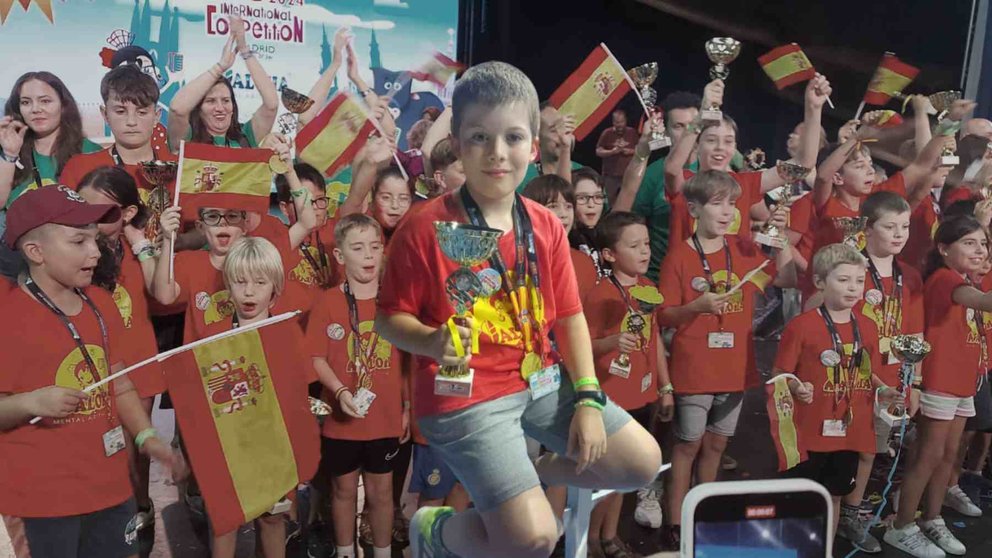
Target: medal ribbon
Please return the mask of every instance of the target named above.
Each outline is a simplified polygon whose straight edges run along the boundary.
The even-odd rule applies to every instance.
[[[886,293],[881,275],[865,249],[862,253],[867,261],[869,273],[874,287],[883,295],[882,310],[883,319],[879,333],[881,338],[890,338],[900,333],[899,328],[902,317],[903,284],[904,277],[897,261],[893,257],[892,266],[893,289],[891,294]]]
[[[716,283],[713,277],[712,268],[695,231],[691,237],[694,247],[699,257],[703,271],[709,284],[710,289],[716,292]],[[733,287],[732,282],[733,275],[732,268],[732,256],[725,236],[723,242],[727,268],[727,285],[725,291]],[[721,331],[723,330],[724,316],[720,314],[716,316],[718,322],[718,326]]]
[[[841,400],[846,396],[848,401],[848,413],[853,414],[851,408],[851,395],[854,379],[861,364],[862,356],[861,350],[862,344],[861,332],[854,313],[851,313],[851,322],[854,338],[852,353],[848,358],[846,367],[846,379],[842,393],[840,387],[841,380],[845,379],[841,372],[845,365],[844,360],[846,355],[843,346],[843,341],[835,324],[824,303],[818,310],[825,324],[832,341],[833,349],[839,356],[841,360],[837,365],[832,367],[834,371],[834,407],[835,411]]]
[[[378,340],[378,334],[373,328],[365,352],[362,351],[361,334],[359,328],[358,303],[351,290],[349,280],[344,280],[343,289],[349,308],[349,321],[352,334],[353,353],[356,360],[358,381],[358,387],[364,387],[371,390],[372,381],[370,365],[375,347]]]
[[[631,302],[627,289],[622,286],[613,274],[608,277],[611,282],[617,289],[620,293],[626,306],[628,312],[631,317],[635,316],[640,316],[642,320],[644,320],[643,315],[639,312],[635,311]],[[646,348],[647,343],[641,342],[643,340],[639,340],[640,344],[640,349],[642,352],[646,352]],[[637,335],[641,335],[640,331]]]

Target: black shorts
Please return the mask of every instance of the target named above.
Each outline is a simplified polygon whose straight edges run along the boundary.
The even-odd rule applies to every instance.
[[[975,416],[967,418],[965,429],[967,431],[988,432],[992,431],[992,372],[984,377],[974,397]]]
[[[844,496],[852,492],[855,487],[859,458],[858,451],[815,452],[809,451],[808,459],[782,473],[787,478],[806,478],[817,482],[824,486],[832,496]]]
[[[112,507],[82,515],[48,518],[23,518],[22,522],[30,553],[32,558],[96,557],[105,558],[124,558],[137,554],[138,550],[135,540],[125,540],[126,528],[137,511],[135,500],[131,498],[123,503]]]
[[[393,473],[393,460],[398,457],[400,446],[398,438],[388,438],[365,441],[341,440],[322,437],[322,464],[326,472],[334,477],[341,476],[360,470],[367,473],[376,474]]]
[[[656,411],[656,405],[650,403],[637,409],[627,410],[628,413],[632,418],[649,432],[653,432],[651,423]]]

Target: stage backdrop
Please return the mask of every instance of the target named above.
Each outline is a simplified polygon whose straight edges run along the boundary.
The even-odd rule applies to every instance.
[[[351,28],[364,79],[380,93],[391,93],[396,83],[406,83],[393,97],[392,108],[402,132],[401,146],[405,146],[405,133],[428,106],[441,106],[444,98],[450,98],[451,84],[442,88],[430,83],[397,79],[398,72],[417,68],[437,50],[455,58],[459,0],[59,0],[0,0],[0,51],[4,62],[0,68],[0,103],[4,103],[16,78],[26,71],[47,70],[59,76],[67,84],[81,108],[86,135],[101,142],[109,133],[100,114],[99,82],[107,70],[100,53],[105,49],[115,50],[133,43],[149,51],[158,70],[164,123],[169,102],[185,80],[191,80],[217,62],[228,35],[228,14],[239,13],[249,25],[248,42],[277,86],[306,93],[331,62],[331,45],[335,31],[344,24]],[[247,120],[261,101],[240,57],[230,73],[242,120]],[[342,65],[335,87],[352,88]]]

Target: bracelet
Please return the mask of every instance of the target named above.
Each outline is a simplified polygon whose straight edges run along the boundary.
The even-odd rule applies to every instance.
[[[132,252],[136,255],[147,248],[147,247],[152,245],[151,241],[147,239],[143,239],[131,245]]]
[[[292,198],[298,198],[303,196],[307,193],[307,189],[305,188],[306,187],[295,190],[290,191]]]
[[[15,155],[16,156],[11,156],[1,149],[0,150],[0,159],[8,163],[17,165],[20,160],[19,156]]]
[[[138,450],[141,450],[143,446],[149,438],[158,437],[158,431],[154,428],[146,428],[138,433],[135,437],[135,443]]]
[[[674,387],[672,383],[668,383],[667,385],[663,386],[658,389],[658,395],[670,394],[674,394]]]
[[[373,89],[369,88],[360,92],[363,98],[367,97],[373,93],[374,93]]]
[[[148,245],[141,250],[136,256],[139,263],[147,261],[156,257],[158,252],[154,245]]]
[[[249,49],[247,52],[239,52],[239,53],[243,60],[247,61],[251,58],[255,57],[255,53]]]
[[[335,391],[334,396],[335,400],[339,401],[340,397],[343,392],[348,390],[349,389],[345,386],[341,386]]]
[[[595,377],[584,377],[574,382],[573,387],[574,390],[577,391],[581,388],[587,386],[594,386],[598,388],[600,387],[600,381]]]
[[[597,402],[590,399],[585,399],[579,401],[575,403],[575,408],[582,406],[596,409],[602,412],[606,407]]]
[[[208,71],[215,79],[220,79],[224,73],[223,69],[219,63],[215,63]]]

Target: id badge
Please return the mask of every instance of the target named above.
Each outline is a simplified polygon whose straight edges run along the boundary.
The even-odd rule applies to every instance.
[[[536,400],[552,393],[557,392],[561,385],[561,374],[559,364],[554,364],[538,371],[532,374],[528,379],[532,398]]]
[[[103,442],[106,456],[109,457],[126,448],[126,442],[122,425],[118,425],[117,427],[110,430],[103,434]]]
[[[712,332],[708,334],[708,348],[715,349],[728,349],[733,348],[735,344],[734,333],[732,332],[724,332]]]
[[[367,414],[368,410],[377,396],[374,392],[373,392],[363,387],[356,391],[353,397],[353,401],[360,414],[365,415]]]
[[[289,512],[292,508],[292,501],[287,498],[284,498],[279,501],[275,503],[271,509],[266,512],[270,515],[278,515],[283,514]]]
[[[467,398],[471,397],[474,377],[474,369],[469,369],[468,374],[460,376],[445,376],[437,375],[435,379],[434,394],[440,396],[458,397]]]
[[[837,419],[828,419],[823,421],[822,436],[827,437],[846,437],[846,426],[843,420]]]
[[[641,393],[643,393],[650,389],[652,382],[652,375],[649,371],[642,379],[641,384]]]
[[[626,379],[629,378],[631,371],[631,366],[629,358],[625,364],[618,361],[618,359],[613,359],[610,364],[609,371],[610,374]]]

